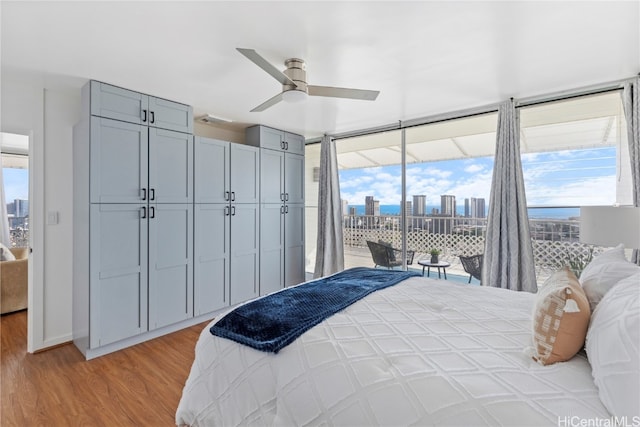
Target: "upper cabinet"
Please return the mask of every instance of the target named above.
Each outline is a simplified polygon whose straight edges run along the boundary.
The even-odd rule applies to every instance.
[[[91,115],[97,116],[164,129],[187,133],[193,133],[193,110],[190,106],[132,91],[96,81],[90,81],[90,107]]]
[[[246,129],[246,140],[247,144],[269,149],[282,151],[294,154],[304,155],[305,149],[305,141],[303,136],[261,125],[256,125]]]

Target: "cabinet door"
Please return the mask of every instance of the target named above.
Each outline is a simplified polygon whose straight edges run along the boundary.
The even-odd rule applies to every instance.
[[[259,180],[260,176],[260,149],[255,147],[238,144],[231,144],[231,158],[230,169],[231,177],[230,181],[231,185],[231,203],[254,204],[259,202],[260,192],[259,194],[260,186]]]
[[[190,106],[150,96],[148,101],[149,105],[149,126],[181,132],[188,133],[193,133],[193,112]]]
[[[143,94],[103,83],[95,81],[91,81],[91,115],[114,119],[137,124],[144,124],[148,119],[148,96]]]
[[[260,149],[260,159],[261,163],[260,168],[260,199],[261,203],[278,204],[283,204],[284,200],[284,189],[283,180],[285,169],[284,152],[265,149]]]
[[[240,204],[231,206],[231,243],[230,261],[231,275],[230,289],[231,305],[236,304],[258,296],[259,278],[259,205]]]
[[[283,288],[284,282],[284,205],[280,204],[262,204],[260,214],[260,295],[265,295]]]
[[[142,333],[147,330],[147,232],[146,205],[120,204],[93,204],[90,209],[90,310],[90,348],[94,348]]]
[[[96,117],[91,117],[90,166],[90,203],[140,203],[146,199],[148,151],[148,128],[144,126]]]
[[[211,312],[230,305],[229,294],[229,281],[230,277],[229,266],[230,220],[230,208],[228,204],[196,204],[194,215],[194,316]]]
[[[293,133],[285,132],[284,135],[285,148],[287,152],[295,154],[304,155],[305,153],[305,139],[301,136]]]
[[[193,139],[192,135],[163,129],[149,128],[149,202],[166,203],[191,203],[193,199]]]
[[[259,139],[260,137],[259,145],[261,148],[265,148],[275,150],[284,150],[284,132],[282,131],[264,126],[259,126]]]
[[[194,197],[195,203],[228,203],[230,199],[230,142],[196,136],[194,140]]]
[[[305,282],[305,261],[304,238],[305,234],[304,223],[304,204],[298,204],[296,205],[287,205],[285,208],[285,286],[290,286]]]
[[[155,329],[187,319],[193,316],[193,259],[192,255],[193,245],[193,204],[158,204],[149,206],[149,330]]]
[[[299,155],[285,153],[285,160],[284,189],[286,197],[286,202],[289,204],[304,204],[304,171],[304,157]]]

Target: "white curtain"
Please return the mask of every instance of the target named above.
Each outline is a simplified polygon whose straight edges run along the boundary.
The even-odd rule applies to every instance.
[[[625,116],[627,124],[629,151],[631,166],[632,187],[633,201],[634,206],[640,207],[640,76],[634,80],[625,84],[622,95]],[[631,261],[640,265],[640,254],[636,247],[633,252]]]
[[[1,243],[8,247],[11,247],[10,242],[9,226],[8,219],[8,215],[6,205],[2,166],[0,159],[0,243]]]
[[[342,207],[341,203],[336,149],[334,140],[328,136],[324,136],[321,141],[319,181],[317,246],[314,278],[323,277],[344,270],[343,230],[342,225]]]
[[[486,244],[482,270],[482,285],[536,293],[537,289],[532,244],[529,227],[523,175],[520,155],[519,124],[513,100],[502,103],[499,107],[499,111],[495,158],[489,207],[487,227]]]

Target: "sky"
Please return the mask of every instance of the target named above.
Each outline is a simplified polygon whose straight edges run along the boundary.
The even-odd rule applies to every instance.
[[[528,206],[576,206],[588,204],[612,204],[616,202],[616,147],[606,147],[589,150],[576,150],[526,154],[522,155],[522,164]],[[446,194],[456,196],[457,205],[464,204],[464,198],[484,198],[489,202],[493,165],[493,157],[478,158],[413,164],[407,166],[407,200],[412,200],[413,195],[426,195],[427,205],[440,205],[440,196]],[[340,171],[341,197],[352,205],[364,205],[365,196],[373,195],[383,205],[399,205],[401,194],[401,165]]]
[[[28,188],[28,170],[26,169],[3,168],[3,177],[5,189],[5,197],[6,203],[10,203],[17,199],[21,199],[28,200],[29,189]]]

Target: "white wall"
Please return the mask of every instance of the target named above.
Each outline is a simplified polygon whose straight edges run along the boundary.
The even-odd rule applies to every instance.
[[[80,94],[78,83],[47,81],[38,76],[4,70],[1,77],[1,131],[30,135],[30,166],[31,170],[30,195],[31,218],[30,225],[32,254],[30,260],[29,272],[30,288],[28,317],[29,321],[28,351],[32,352],[71,340],[72,285],[71,281],[72,261],[72,162],[71,153],[72,137],[71,130],[78,117]],[[45,214],[50,211],[58,212],[59,224],[45,226]]]

